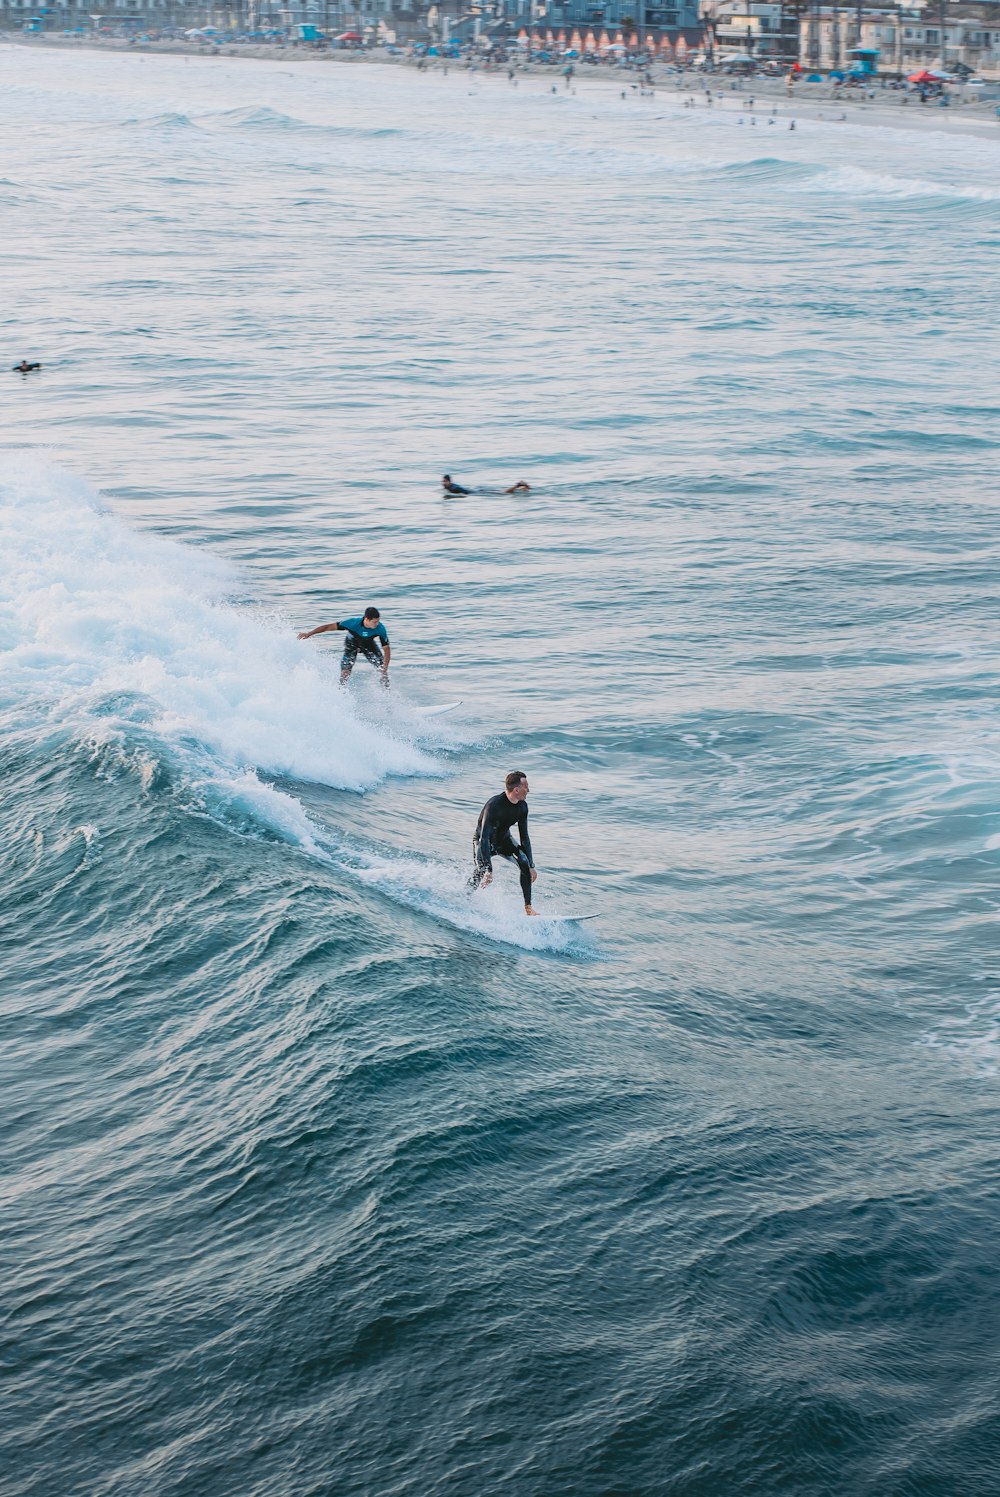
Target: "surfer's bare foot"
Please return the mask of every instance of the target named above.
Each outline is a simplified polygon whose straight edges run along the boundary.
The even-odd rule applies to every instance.
[[[537,912],[530,906],[525,906],[525,914],[528,916],[536,916]]]

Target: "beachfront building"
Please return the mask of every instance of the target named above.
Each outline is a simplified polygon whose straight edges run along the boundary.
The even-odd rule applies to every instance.
[[[684,33],[691,46],[701,46],[703,30],[699,17],[699,0],[486,0],[480,5],[462,0],[439,0],[442,9],[454,15],[453,33],[458,25],[468,30],[469,22],[479,16],[480,33],[496,37],[518,32],[522,27],[530,34],[533,30],[542,34],[579,31],[582,42],[590,32],[597,39],[606,32],[611,39],[619,33],[643,37],[654,33],[657,42],[664,33]]]
[[[48,0],[41,6],[34,0],[0,0],[0,29],[22,30],[33,17],[40,23],[31,28],[55,33],[63,29],[90,31],[122,29],[138,33],[166,28],[182,30],[209,25],[222,34],[279,28],[294,35],[299,26],[309,25],[328,35],[354,28],[375,34],[385,28],[380,24],[393,10],[392,0],[101,0],[98,5],[89,0]]]
[[[849,71],[861,52],[873,58],[876,73],[883,77],[905,77],[922,69],[957,70],[991,80],[1000,78],[1000,6],[976,6],[977,14],[969,14],[970,6],[934,6],[848,9],[837,6],[816,6],[803,14],[799,23],[799,61],[802,67],[813,71]]]
[[[799,50],[799,26],[797,14],[791,6],[765,0],[709,0],[702,12],[709,32],[711,50],[716,64],[742,62],[795,61]]]
[[[704,32],[697,0],[503,0],[353,0],[105,0],[98,6],[86,0],[0,0],[0,29],[22,30],[30,18],[38,18],[38,30],[124,28],[139,31],[166,27],[184,29],[209,25],[223,34],[273,28],[293,33],[301,26],[312,26],[327,36],[353,30],[371,40],[401,38],[428,39],[451,35],[466,41],[478,36],[504,41],[520,33],[579,32],[582,40],[589,36],[615,38],[619,33],[653,38],[656,45],[683,37],[688,52],[701,47]]]

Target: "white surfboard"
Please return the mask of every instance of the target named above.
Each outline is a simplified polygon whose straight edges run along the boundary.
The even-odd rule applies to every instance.
[[[435,717],[452,711],[462,704],[462,698],[458,700],[442,704],[434,704],[427,706],[420,706],[413,708],[414,714],[426,717]]]
[[[576,915],[546,915],[539,912],[536,917],[552,924],[575,923],[592,920],[599,918],[599,913],[591,913]]]

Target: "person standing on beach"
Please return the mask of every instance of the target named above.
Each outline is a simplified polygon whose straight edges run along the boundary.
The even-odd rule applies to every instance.
[[[526,803],[529,788],[526,774],[522,771],[512,771],[506,775],[503,792],[492,797],[481,809],[473,840],[474,867],[467,886],[473,891],[488,886],[493,880],[492,856],[499,855],[517,863],[526,916],[536,915],[531,903],[531,888],[537,878],[527,826],[528,809]],[[518,828],[519,843],[512,842],[511,831],[515,824]]]
[[[363,616],[319,626],[309,631],[298,633],[298,640],[304,640],[323,633],[343,630],[347,634],[341,663],[340,686],[344,686],[350,678],[359,653],[380,670],[382,686],[389,688],[388,672],[391,656],[391,648],[385,626],[381,623],[379,609],[369,605]],[[384,655],[379,643],[384,644]]]

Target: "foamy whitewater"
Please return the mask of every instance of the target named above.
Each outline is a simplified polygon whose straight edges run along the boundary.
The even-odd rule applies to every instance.
[[[40,358],[41,373],[7,382],[0,488],[0,736],[4,867],[1,919],[4,1377],[0,1402],[3,1497],[638,1497],[992,1493],[1000,1463],[997,1122],[1000,1063],[997,564],[1000,139],[826,122],[683,108],[682,100],[381,68],[59,52],[0,47],[5,364]],[[585,925],[525,920],[511,869],[475,899],[466,890],[475,817],[508,768],[527,770],[541,915],[600,914]],[[394,647],[388,695],[363,661],[340,693],[338,639],[296,632],[379,605]],[[480,492],[442,499],[445,470]]]

